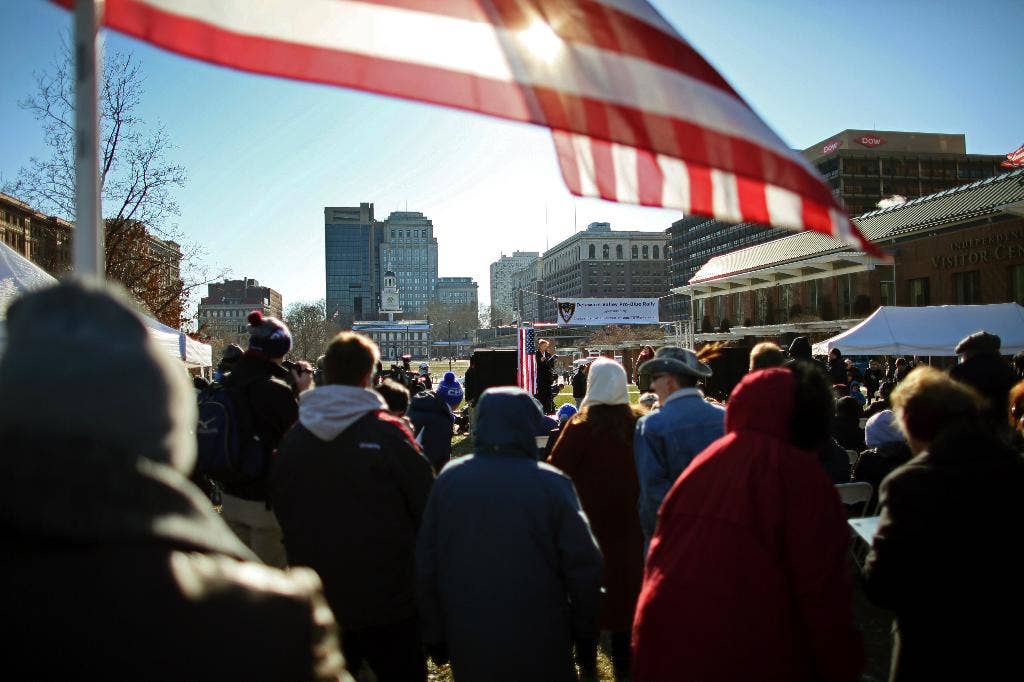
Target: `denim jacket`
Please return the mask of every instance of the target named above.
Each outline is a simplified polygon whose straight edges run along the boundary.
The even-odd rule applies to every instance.
[[[700,390],[696,388],[684,388],[673,393],[659,410],[643,417],[638,421],[634,439],[634,453],[640,487],[639,508],[640,520],[646,543],[649,543],[655,529],[658,510],[662,501],[676,480],[696,456],[715,440],[724,435],[725,408],[705,401]]]

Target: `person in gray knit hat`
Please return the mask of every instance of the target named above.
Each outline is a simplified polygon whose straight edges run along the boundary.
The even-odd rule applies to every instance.
[[[657,513],[663,499],[678,477],[704,448],[724,434],[725,409],[707,402],[698,386],[700,380],[712,375],[711,367],[699,360],[694,350],[673,346],[658,348],[652,359],[640,367],[640,386],[657,393],[660,409],[639,419],[634,435],[634,454],[640,486],[639,512],[646,543],[650,542],[655,528]]]
[[[255,557],[229,530],[187,478],[195,460],[196,404],[183,366],[157,349],[140,317],[129,308],[121,294],[96,285],[71,281],[19,298],[7,312],[7,347],[0,361],[0,471],[0,570],[5,582],[4,617],[0,633],[6,647],[5,666],[32,672],[33,679],[103,678],[112,674],[124,679],[346,679],[333,617],[323,598],[319,577],[305,568],[284,572],[255,563]]]

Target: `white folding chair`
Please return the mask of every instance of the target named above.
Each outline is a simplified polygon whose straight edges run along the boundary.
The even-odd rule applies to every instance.
[[[872,484],[865,482],[855,482],[853,483],[838,484],[834,486],[838,493],[842,503],[849,508],[860,504],[859,513],[852,514],[854,516],[865,516],[867,510],[866,505],[871,499],[873,491]]]
[[[838,484],[834,486],[842,503],[847,510],[851,517],[864,517],[867,511],[866,507],[873,495],[873,486],[866,482],[853,482],[855,483]],[[857,567],[861,565],[867,553],[869,543],[864,542],[857,533],[851,529],[850,554]],[[853,513],[853,509],[859,504],[859,513]]]

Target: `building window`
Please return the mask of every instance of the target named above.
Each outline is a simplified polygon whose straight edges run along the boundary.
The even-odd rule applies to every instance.
[[[928,277],[907,280],[908,292],[908,304],[911,306],[925,306],[930,305],[930,281]]]
[[[891,306],[895,305],[895,289],[893,281],[882,281],[880,284],[880,306]]]
[[[657,260],[660,259],[659,250],[659,246],[655,245],[654,247],[653,245],[653,259]]]
[[[764,288],[756,290],[756,324],[761,325],[766,324],[768,315],[768,288]]]
[[[602,252],[603,258],[604,260],[608,260],[610,257],[610,247],[608,244],[604,244],[602,248]]]
[[[631,258],[633,259],[637,259],[638,257],[638,246],[634,244],[631,248]]]
[[[854,316],[853,304],[854,296],[854,275],[850,274],[838,278],[838,290],[839,297],[840,313],[843,319],[848,319]]]
[[[649,257],[649,249],[648,245],[643,245],[642,248],[642,258],[644,259],[648,259]]]
[[[955,301],[956,304],[976,304],[981,302],[980,271],[967,271],[969,272],[953,273],[953,286]]]
[[[596,257],[596,247],[593,243],[588,246],[588,258],[591,259],[595,259]]]
[[[779,313],[777,322],[788,322],[790,310],[793,304],[792,285],[788,284],[783,284],[780,289],[780,300]]]
[[[1008,278],[1010,290],[1009,295],[1010,300],[1024,306],[1024,265],[1016,265],[1009,268]]]
[[[737,324],[743,324],[745,319],[744,302],[745,295],[741,293],[734,294],[734,314]]]
[[[623,251],[623,247],[621,244],[617,244],[616,247],[616,257],[618,260],[622,260],[624,256]]]

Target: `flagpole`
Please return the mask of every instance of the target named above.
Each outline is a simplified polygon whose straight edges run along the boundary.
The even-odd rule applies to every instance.
[[[104,6],[104,0],[76,0],[74,14],[75,118],[75,160],[76,208],[73,244],[73,269],[85,277],[100,279],[104,271],[104,236],[101,227],[100,181],[98,157],[98,78],[102,74],[101,59],[96,47]]]

